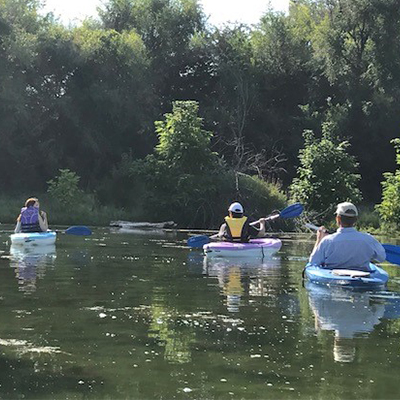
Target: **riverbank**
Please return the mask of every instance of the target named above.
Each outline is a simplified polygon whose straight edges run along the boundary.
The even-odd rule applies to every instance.
[[[144,221],[155,222],[161,222],[153,220],[141,210],[128,210],[110,205],[105,205],[101,204],[96,200],[94,195],[88,194],[83,194],[77,203],[72,208],[61,204],[53,199],[46,193],[36,194],[40,201],[43,209],[48,215],[50,225],[70,226],[75,225],[109,226],[110,222],[118,220],[140,222]],[[376,234],[387,234],[390,229],[383,227],[379,216],[372,205],[365,205],[360,207],[360,217],[356,226],[361,230]],[[5,196],[0,196],[0,223],[5,224],[14,224],[26,197],[17,195]],[[301,231],[305,230],[302,222],[299,219],[294,227],[292,220],[287,223],[275,227],[279,230],[286,231]],[[192,231],[195,229],[200,229],[203,227],[189,227],[179,226],[176,228],[186,228]],[[217,229],[217,226],[209,226],[202,229]],[[334,221],[332,217],[332,224],[328,227],[335,228]]]
[[[112,206],[99,204],[92,195],[82,195],[81,199],[73,207],[61,204],[51,199],[49,195],[40,193],[36,195],[40,200],[42,210],[48,214],[49,225],[63,225],[67,226],[72,225],[108,226],[111,220],[133,220],[139,216],[134,214],[123,209]],[[18,196],[0,196],[0,223],[7,224],[14,224],[26,199],[24,196]]]

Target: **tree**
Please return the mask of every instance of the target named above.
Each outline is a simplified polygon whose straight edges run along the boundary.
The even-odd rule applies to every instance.
[[[295,200],[301,202],[307,207],[309,211],[314,211],[320,214],[324,217],[329,216],[333,213],[334,208],[339,202],[350,201],[357,203],[361,200],[361,193],[357,186],[361,177],[356,172],[358,165],[354,156],[348,154],[349,143],[341,140],[334,136],[331,125],[327,122],[322,127],[323,133],[321,139],[317,139],[312,131],[305,131],[304,134],[305,143],[304,148],[300,150],[299,155],[300,165],[297,171],[297,176],[294,180],[290,188],[291,197]]]
[[[189,173],[210,172],[217,164],[217,155],[210,150],[210,146],[212,133],[202,129],[203,121],[198,115],[198,103],[193,101],[177,101],[173,103],[173,112],[165,115],[165,121],[155,121],[157,135],[159,139],[159,144],[155,147],[156,156],[159,160],[167,163],[169,168],[179,170],[183,173]]]
[[[175,99],[185,98],[185,88],[182,77],[191,66],[192,61],[190,45],[190,41],[195,34],[204,30],[205,22],[205,17],[197,0],[109,0],[104,10],[100,10],[100,16],[105,28],[115,30],[119,32],[134,31],[140,35],[147,51],[151,62],[151,70],[154,88],[159,97],[163,110]]]
[[[183,223],[204,224],[206,220],[212,218],[213,214],[211,207],[212,201],[218,191],[218,186],[220,179],[218,172],[223,170],[219,167],[217,154],[210,151],[210,142],[212,134],[202,128],[202,120],[198,115],[198,104],[193,101],[178,101],[173,103],[173,112],[165,115],[165,120],[155,122],[159,143],[155,149],[155,154],[147,156],[143,162],[137,164],[132,175],[138,174],[146,183],[147,189],[144,198],[145,202],[143,206],[153,217],[163,219],[175,218],[176,222]]]
[[[378,183],[382,172],[392,167],[391,160],[384,155],[390,151],[389,141],[395,134],[400,121],[397,105],[400,99],[399,56],[400,37],[398,27],[400,20],[400,9],[396,0],[319,0],[320,10],[322,17],[316,25],[310,41],[313,51],[313,64],[330,83],[330,87],[325,99],[329,96],[334,104],[350,103],[349,123],[343,135],[350,138],[354,153],[360,162],[360,171],[363,177],[361,184],[365,191],[367,190],[371,199],[375,198],[379,192]]]
[[[382,202],[376,206],[377,211],[387,227],[391,226],[397,229],[400,225],[400,169],[397,169],[394,173],[390,172],[383,173],[384,181],[381,182],[382,188]],[[395,148],[396,154],[396,163],[399,168],[400,164],[400,139],[396,138],[391,141]]]
[[[78,186],[80,178],[76,173],[67,169],[60,169],[58,176],[48,182],[48,193],[55,199],[65,207],[70,208],[79,203],[80,198],[82,193]]]
[[[151,151],[152,141],[150,134],[150,127],[153,120],[153,96],[148,73],[148,61],[142,39],[133,31],[120,33],[114,30],[102,30],[87,24],[73,30],[73,44],[78,51],[73,72],[68,78],[64,95],[58,101],[57,119],[53,124],[62,129],[52,150],[56,153],[60,164],[76,169],[86,183],[95,186],[112,168],[119,160],[122,153],[131,151],[138,157],[146,154]]]

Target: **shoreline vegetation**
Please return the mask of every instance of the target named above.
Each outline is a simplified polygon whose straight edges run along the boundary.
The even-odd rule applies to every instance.
[[[73,209],[63,208],[58,202],[51,199],[47,193],[37,195],[40,200],[43,208],[49,216],[50,226],[61,226],[84,225],[103,227],[111,227],[110,222],[115,221],[144,222],[149,222],[156,223],[165,221],[151,220],[134,212],[110,206],[106,206],[100,205],[93,200],[93,196],[88,195],[77,207]],[[391,232],[395,232],[396,228],[391,229],[387,227],[383,227],[378,214],[373,207],[360,206],[360,215],[357,227],[361,230],[379,234],[386,234]],[[22,196],[6,196],[2,195],[0,198],[0,224],[15,225],[17,216],[19,215],[20,209],[19,205],[23,204],[24,201]],[[271,226],[270,230],[290,232],[310,232],[304,225],[305,217],[301,217],[292,221],[279,222]],[[213,232],[220,227],[218,223],[214,225],[206,227],[186,226],[180,225],[176,226],[176,230],[201,231],[201,232],[208,231]],[[332,222],[327,224],[328,227],[334,228],[334,222],[332,217]],[[220,216],[220,224],[225,215],[223,211]],[[255,218],[264,214],[259,214],[252,212]],[[273,209],[280,209],[282,203]],[[270,207],[269,211],[273,211]]]
[[[2,147],[0,166],[0,223],[13,223],[26,198],[33,195],[39,197],[51,224],[107,225],[114,220],[161,222],[172,220],[181,228],[215,228],[219,226],[231,201],[241,201],[249,217],[257,219],[294,202],[302,203],[306,211],[301,219],[284,224],[279,222],[270,229],[302,231],[306,221],[330,226],[336,203],[350,201],[362,207],[358,226],[363,230],[389,232],[400,228],[400,68],[400,8],[395,0],[300,0],[291,2],[288,15],[267,10],[253,26],[234,24],[219,28],[210,26],[198,0],[106,0],[98,11],[98,18],[87,19],[78,25],[65,26],[51,14],[41,15],[38,0],[0,0],[0,136]]]

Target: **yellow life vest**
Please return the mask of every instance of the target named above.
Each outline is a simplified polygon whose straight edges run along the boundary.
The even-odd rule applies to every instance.
[[[243,216],[244,217],[238,218],[232,218],[228,216],[224,218],[231,234],[233,240],[241,240],[242,238],[242,232],[246,222],[248,218]]]
[[[244,292],[241,281],[241,277],[240,268],[236,266],[229,270],[228,280],[226,285],[224,289],[226,295],[242,295]]]

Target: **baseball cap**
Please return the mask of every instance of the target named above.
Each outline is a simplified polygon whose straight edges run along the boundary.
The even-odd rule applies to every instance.
[[[338,203],[337,208],[335,214],[338,215],[352,217],[358,216],[358,211],[355,205],[349,202]]]
[[[242,213],[244,212],[243,207],[239,202],[234,202],[229,206],[228,211],[238,213]]]

